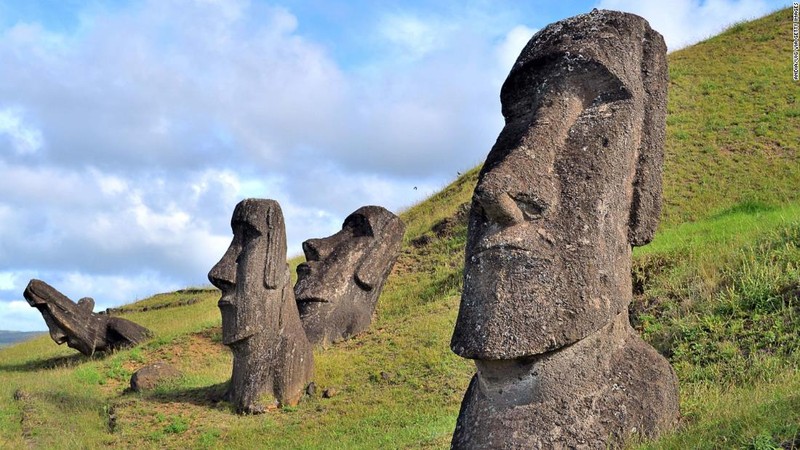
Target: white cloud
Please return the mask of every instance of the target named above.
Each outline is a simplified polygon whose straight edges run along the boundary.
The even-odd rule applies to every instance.
[[[90,172],[91,176],[97,181],[100,191],[103,195],[111,197],[119,195],[125,192],[129,187],[127,182],[120,176],[105,174],[93,168]]]
[[[432,52],[446,47],[450,38],[456,27],[452,24],[437,20],[425,19],[409,14],[386,15],[379,26],[379,32],[389,43],[388,51],[394,58],[400,58],[405,62],[410,62],[426,56]]]
[[[36,309],[29,306],[25,300],[14,300],[12,301],[0,302],[0,329],[8,330],[27,331],[43,331],[47,329],[46,325],[41,315]]]
[[[218,243],[229,231],[227,225],[230,213],[238,198],[238,180],[232,172],[209,169],[198,173],[188,173],[173,177],[147,175],[139,176],[103,175],[95,167],[78,172],[55,168],[32,169],[0,163],[4,176],[0,181],[0,232],[4,237],[0,242],[0,267],[9,268],[46,269],[78,267],[89,272],[116,270],[149,270],[164,271],[192,282],[205,280],[204,273],[224,246]]]
[[[59,38],[36,25],[18,25],[5,32],[0,41],[0,57],[4,62],[4,75],[0,80],[0,100],[22,104],[43,123],[39,131],[51,143],[49,158],[63,164],[78,166],[89,164],[121,170],[141,170],[152,166],[189,168],[212,164],[229,165],[239,151],[266,165],[285,164],[283,154],[307,138],[309,126],[323,134],[332,126],[342,78],[336,66],[319,47],[295,34],[297,20],[284,9],[249,7],[244,2],[150,2],[118,12],[99,13],[88,19],[74,36]]]
[[[30,124],[25,120],[23,112],[18,108],[8,107],[0,110],[0,152],[3,152],[3,138],[7,139],[9,145],[12,151],[18,155],[25,155],[35,153],[44,145],[42,134],[39,130]]]
[[[0,290],[9,290],[14,288],[15,284],[16,274],[13,272],[0,272]]]
[[[765,14],[770,11],[770,5],[764,0],[679,0],[667,2],[655,1],[621,0],[601,0],[597,8],[625,11],[640,15],[649,21],[651,26],[663,35],[670,51],[678,49],[697,42],[718,33],[728,26],[739,21],[755,18]]]
[[[531,38],[538,30],[522,25],[517,25],[508,32],[495,51],[498,62],[498,66],[502,68],[498,74],[498,78],[500,83],[504,80],[514,63],[525,46]]]

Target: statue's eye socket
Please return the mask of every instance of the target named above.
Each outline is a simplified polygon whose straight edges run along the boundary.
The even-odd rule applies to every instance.
[[[237,238],[240,246],[246,246],[256,238],[262,236],[262,233],[252,224],[246,221],[235,221],[232,226],[235,241]]]
[[[352,229],[352,235],[356,237],[365,236],[373,236],[373,230],[371,225],[369,221],[365,216],[359,214],[355,214],[350,216],[345,220],[344,227]]]
[[[526,196],[517,196],[513,198],[518,208],[522,213],[523,217],[526,221],[533,221],[541,218],[546,208],[545,204],[537,199]]]

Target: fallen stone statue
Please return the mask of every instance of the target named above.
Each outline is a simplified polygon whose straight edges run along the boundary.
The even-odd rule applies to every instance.
[[[69,347],[75,349],[88,356],[96,353],[139,344],[152,335],[148,329],[126,319],[93,312],[94,302],[92,298],[82,298],[76,303],[43,281],[31,279],[23,294],[28,303],[40,311],[48,327],[51,338],[60,345],[66,342]]]
[[[293,406],[298,403],[313,374],[314,363],[312,350],[301,324],[291,284],[290,272],[286,259],[287,249],[284,220],[280,206],[275,200],[245,199],[236,206],[231,219],[233,239],[222,259],[208,273],[209,281],[222,292],[218,305],[222,316],[222,342],[233,352],[233,371],[226,398],[235,405],[238,412],[248,414],[262,413],[270,406]],[[261,397],[272,397],[265,402]]]
[[[298,279],[294,289],[303,326],[310,341],[314,344],[325,345],[347,339],[367,329],[371,323],[378,299],[384,284],[400,251],[405,226],[399,218],[384,208],[377,206],[363,206],[346,218],[340,232],[326,238],[306,240],[303,244],[306,262],[297,267]]]
[[[480,172],[469,215],[463,294],[450,348],[458,355],[475,360],[477,369],[463,400],[452,442],[452,448],[601,449],[622,446],[632,436],[651,437],[675,425],[678,415],[677,378],[665,358],[640,338],[628,321],[628,306],[632,298],[631,249],[649,242],[655,233],[661,209],[661,183],[668,79],[664,39],[641,17],[620,12],[596,10],[546,26],[532,37],[513,66],[500,92],[505,125]]]

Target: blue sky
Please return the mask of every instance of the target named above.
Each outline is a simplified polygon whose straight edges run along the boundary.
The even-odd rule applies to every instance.
[[[29,278],[41,278],[74,299],[92,295],[99,309],[130,302],[162,291],[207,284],[206,273],[223,253],[230,239],[229,218],[235,204],[245,196],[278,199],[286,217],[290,254],[299,254],[302,240],[330,235],[340,227],[344,217],[362,205],[377,204],[398,212],[444,187],[460,173],[482,162],[500,130],[499,88],[517,54],[537,28],[596,7],[634,12],[648,19],[673,50],[711,36],[736,21],[758,17],[790,3],[764,0],[590,1],[378,1],[294,0],[279,1],[177,0],[128,1],[0,0],[0,221],[0,329],[45,330],[42,317],[21,298]]]

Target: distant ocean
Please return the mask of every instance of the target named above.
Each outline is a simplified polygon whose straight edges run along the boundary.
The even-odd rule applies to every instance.
[[[22,341],[26,340],[45,333],[46,332],[40,331],[28,332],[0,330],[0,348]]]

